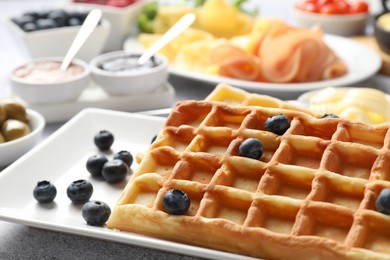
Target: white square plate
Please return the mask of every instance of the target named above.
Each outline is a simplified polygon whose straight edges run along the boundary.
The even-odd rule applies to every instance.
[[[99,153],[93,142],[93,136],[99,131],[105,129],[113,133],[115,140],[111,150],[111,154],[106,154],[109,159],[115,151],[128,150],[135,156],[139,152],[146,150],[155,134],[160,130],[164,123],[165,118],[100,109],[85,109],[70,120],[62,127],[33,149],[0,173],[0,219],[3,220],[46,229],[86,236],[167,251],[212,259],[251,259],[251,258],[214,250],[162,240],[136,234],[111,230],[105,227],[93,227],[86,224],[81,215],[81,206],[77,206],[71,203],[66,194],[66,188],[73,181],[80,179],[86,179],[92,183],[94,190],[91,200],[98,200],[106,202],[112,209],[127,181],[113,185],[92,177],[85,168],[85,164],[89,156]],[[53,183],[57,189],[57,195],[54,202],[46,205],[37,203],[32,194],[35,185],[42,180],[47,180]],[[131,167],[134,171],[138,166],[135,162]]]

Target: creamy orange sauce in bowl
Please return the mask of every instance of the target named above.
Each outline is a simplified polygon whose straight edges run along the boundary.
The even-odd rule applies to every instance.
[[[31,60],[17,67],[10,73],[9,77],[13,94],[19,97],[28,103],[52,103],[65,102],[77,99],[85,88],[89,85],[90,79],[90,71],[88,63],[81,60],[75,59],[71,62],[70,66],[65,70],[60,70],[60,68],[63,57],[49,57],[45,58],[40,58]]]
[[[40,61],[35,63],[30,63],[22,66],[13,71],[13,74],[17,77],[33,83],[41,84],[59,82],[73,79],[83,73],[85,70],[83,67],[77,64],[70,64],[66,70],[60,70],[61,63],[56,61]]]

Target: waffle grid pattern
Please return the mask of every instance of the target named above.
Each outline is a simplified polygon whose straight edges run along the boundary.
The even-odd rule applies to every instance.
[[[307,114],[285,109],[243,106],[230,106],[217,102],[186,101],[181,103],[171,112],[165,127],[142,160],[141,165],[125,189],[108,223],[113,228],[150,234],[165,238],[258,257],[296,259],[297,256],[320,259],[358,259],[367,258],[390,259],[390,217],[375,211],[375,200],[382,189],[390,186],[390,130],[384,126],[373,126],[340,119],[318,119]],[[191,206],[186,216],[172,217],[165,213],[161,202],[163,194],[173,187],[187,192],[191,200]],[[260,139],[264,146],[264,153],[260,161],[237,156],[238,148],[242,141],[250,137]],[[118,208],[131,206],[154,215],[150,221],[142,220],[128,224],[117,224]],[[267,117],[284,113],[292,124],[286,134],[279,136],[263,130]],[[222,235],[207,233],[203,226],[212,229],[214,224]],[[170,223],[173,227],[164,229],[165,235],[158,234],[158,229]],[[191,240],[198,235],[202,235],[202,242]],[[190,231],[195,232],[194,236],[179,235]],[[156,219],[168,221],[156,225]],[[154,224],[140,227],[146,221]],[[194,227],[188,227],[182,223],[191,223]],[[230,240],[225,237],[229,234],[233,236]]]

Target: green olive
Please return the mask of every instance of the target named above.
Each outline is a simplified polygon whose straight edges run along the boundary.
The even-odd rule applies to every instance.
[[[6,119],[14,119],[22,121],[26,123],[28,122],[28,120],[26,110],[24,106],[20,103],[11,99],[5,99],[1,101],[0,101],[5,110],[6,114]]]
[[[19,138],[26,135],[31,132],[29,125],[24,122],[18,120],[12,119],[8,119],[3,123],[2,127],[2,131],[1,131],[6,141],[11,141]]]

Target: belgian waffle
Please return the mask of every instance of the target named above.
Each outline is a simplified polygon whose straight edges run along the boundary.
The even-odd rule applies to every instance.
[[[376,211],[375,202],[381,189],[390,187],[390,135],[389,126],[375,126],[338,118],[319,119],[306,113],[287,109],[252,106],[232,106],[218,102],[204,101],[185,101],[178,104],[172,111],[154,143],[144,155],[140,165],[123,191],[107,223],[109,228],[145,234],[161,238],[240,254],[269,259],[390,259],[390,217]],[[162,195],[171,188],[183,190],[190,197],[191,205],[186,214],[177,216],[166,213],[162,205]],[[246,139],[251,137],[259,139],[264,145],[264,155],[258,160],[238,156],[238,146]],[[263,130],[267,117],[284,114],[292,124],[286,133],[280,136]]]

